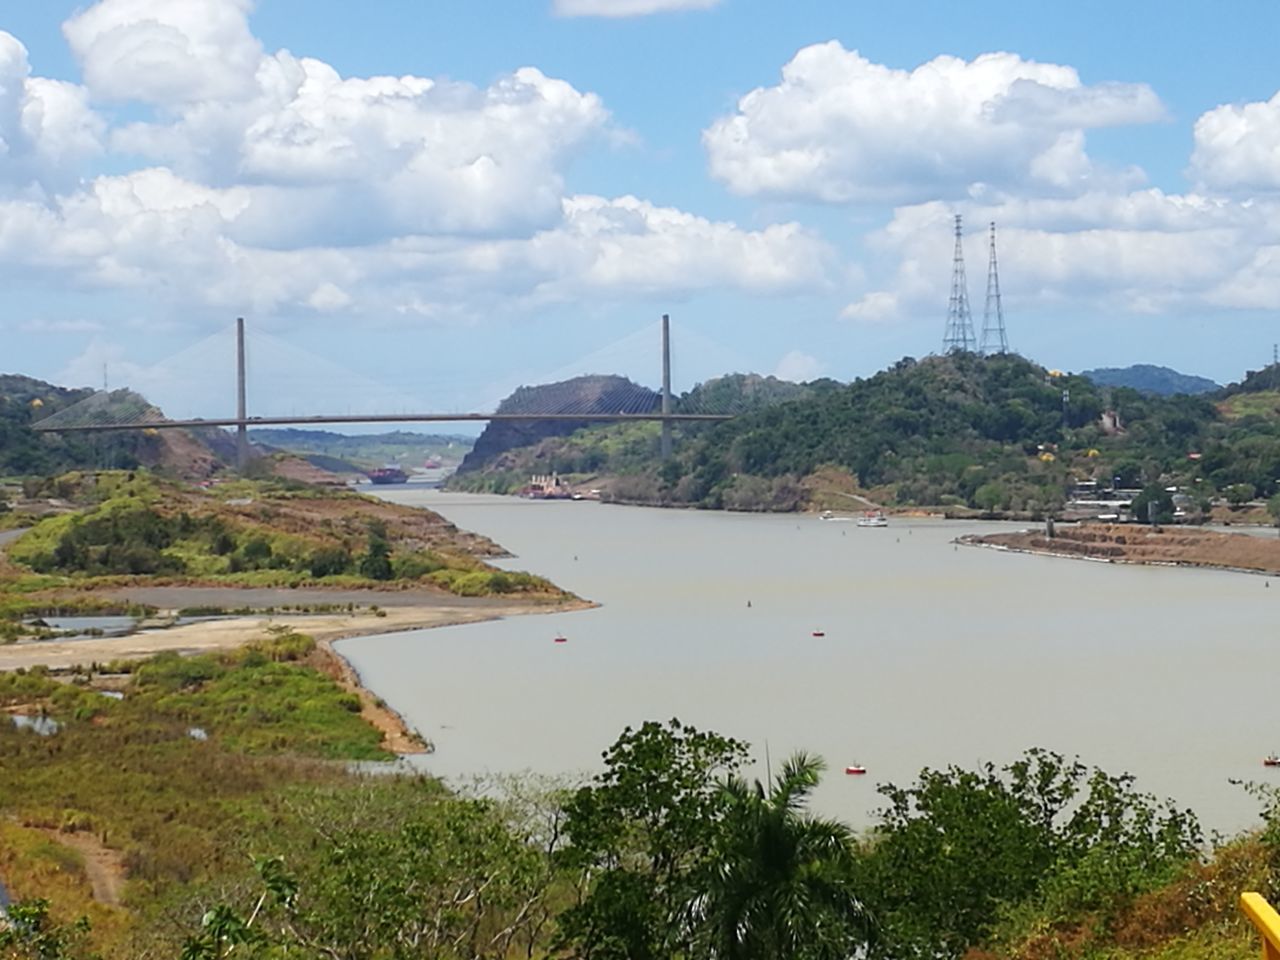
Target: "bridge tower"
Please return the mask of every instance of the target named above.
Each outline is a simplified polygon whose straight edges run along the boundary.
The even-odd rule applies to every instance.
[[[974,331],[968,297],[962,239],[962,217],[958,213],[954,219],[955,242],[951,288],[947,321],[944,336],[944,352],[974,352],[977,348],[977,339]]]
[[[672,431],[669,416],[671,412],[671,371],[669,314],[662,314],[662,382],[661,411],[663,415],[661,430],[661,457],[664,462],[670,460],[672,453]]]
[[[250,457],[250,451],[247,435],[246,412],[246,375],[244,318],[237,318],[236,325],[237,379],[237,406],[236,410],[237,424],[236,446],[237,456],[237,469],[242,473],[246,470]]]
[[[989,262],[986,301],[984,313],[984,323],[981,341],[981,353],[986,354],[1004,354],[1008,352],[1008,345],[999,283],[996,248],[996,226],[994,222],[990,223]]]

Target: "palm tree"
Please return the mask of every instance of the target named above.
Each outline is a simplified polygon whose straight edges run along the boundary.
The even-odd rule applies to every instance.
[[[691,906],[691,921],[703,955],[718,960],[848,960],[868,939],[872,930],[864,907],[853,889],[853,836],[841,822],[813,816],[804,808],[826,765],[819,758],[800,752],[790,757],[768,790],[758,779],[751,785],[734,776],[720,787],[724,803],[721,839],[704,891]]]

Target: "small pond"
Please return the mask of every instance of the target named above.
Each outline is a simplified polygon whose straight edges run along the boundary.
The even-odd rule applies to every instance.
[[[50,717],[44,716],[32,716],[20,714],[10,715],[11,723],[20,730],[29,730],[41,736],[49,736],[58,732],[60,725],[57,721]]]
[[[128,635],[134,630],[138,621],[132,616],[82,616],[80,617],[43,617],[39,619],[50,629],[71,634],[61,639],[73,640],[99,636],[115,637]]]

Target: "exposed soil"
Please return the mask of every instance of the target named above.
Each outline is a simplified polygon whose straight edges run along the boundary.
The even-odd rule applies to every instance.
[[[1059,526],[1053,538],[1047,538],[1043,530],[968,536],[960,538],[959,542],[1057,556],[1127,563],[1172,565],[1227,569],[1268,574],[1280,574],[1280,539],[1224,533],[1184,527],[1150,527],[1130,525],[1084,524],[1077,527]]]
[[[56,670],[120,659],[141,659],[169,650],[192,653],[234,648],[264,636],[268,627],[279,622],[322,643],[363,636],[489,620],[512,615],[559,612],[590,607],[589,603],[578,601],[554,603],[515,599],[500,600],[481,598],[467,608],[453,603],[395,607],[375,614],[366,610],[340,614],[255,615],[196,623],[165,629],[149,630],[123,637],[97,637],[88,639],[23,642],[0,647],[0,671],[44,665]],[[361,603],[370,602],[367,593]]]
[[[101,903],[112,906],[121,906],[124,887],[127,876],[122,853],[104,845],[97,836],[89,832],[68,832],[46,829],[41,831],[52,841],[75,850],[79,853],[83,861],[86,876],[91,886],[93,898]]]

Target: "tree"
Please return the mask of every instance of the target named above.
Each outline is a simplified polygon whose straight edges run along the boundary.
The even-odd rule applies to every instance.
[[[846,825],[806,813],[804,807],[824,768],[822,760],[799,752],[790,758],[768,789],[758,779],[750,786],[739,777],[730,777],[720,791],[725,804],[721,832],[705,889],[693,903],[694,932],[705,955],[730,960],[788,960],[794,958],[843,960],[856,954],[859,946],[870,939],[871,923],[854,889],[853,839]]]
[[[83,917],[71,924],[59,924],[49,917],[49,904],[47,900],[16,901],[7,908],[7,919],[0,913],[0,956],[7,960],[100,960],[99,955],[89,949],[87,940],[90,927],[88,920]]]
[[[692,940],[688,909],[701,892],[717,850],[719,822],[727,801],[717,778],[736,771],[746,754],[744,743],[684,726],[676,719],[665,725],[647,721],[638,730],[628,727],[604,756],[606,769],[591,784],[578,790],[566,803],[565,832],[571,844],[560,853],[563,865],[578,874],[584,892],[578,901],[559,917],[559,942],[591,960],[661,960],[690,955]]]
[[[1255,487],[1249,483],[1236,483],[1228,486],[1223,492],[1225,497],[1233,507],[1240,507],[1252,501],[1257,493]]]
[[[977,488],[973,496],[973,502],[979,508],[987,512],[993,511],[1002,506],[1006,499],[1007,492],[1002,484],[995,482],[988,482]]]
[[[359,571],[362,576],[377,580],[390,580],[395,575],[390,557],[391,552],[385,525],[373,520],[369,525],[368,530],[367,552],[359,560]]]
[[[909,789],[887,784],[879,790],[890,802],[859,866],[859,886],[883,933],[869,949],[873,957],[958,957],[990,935],[999,917],[1017,905],[1031,904],[1033,915],[1057,922],[1091,909],[1119,910],[1139,891],[1154,887],[1195,856],[1202,837],[1194,815],[1135,791],[1131,775],[1114,777],[1044,750],[1032,750],[1019,760],[1000,769],[988,764],[976,771],[926,769]]]

